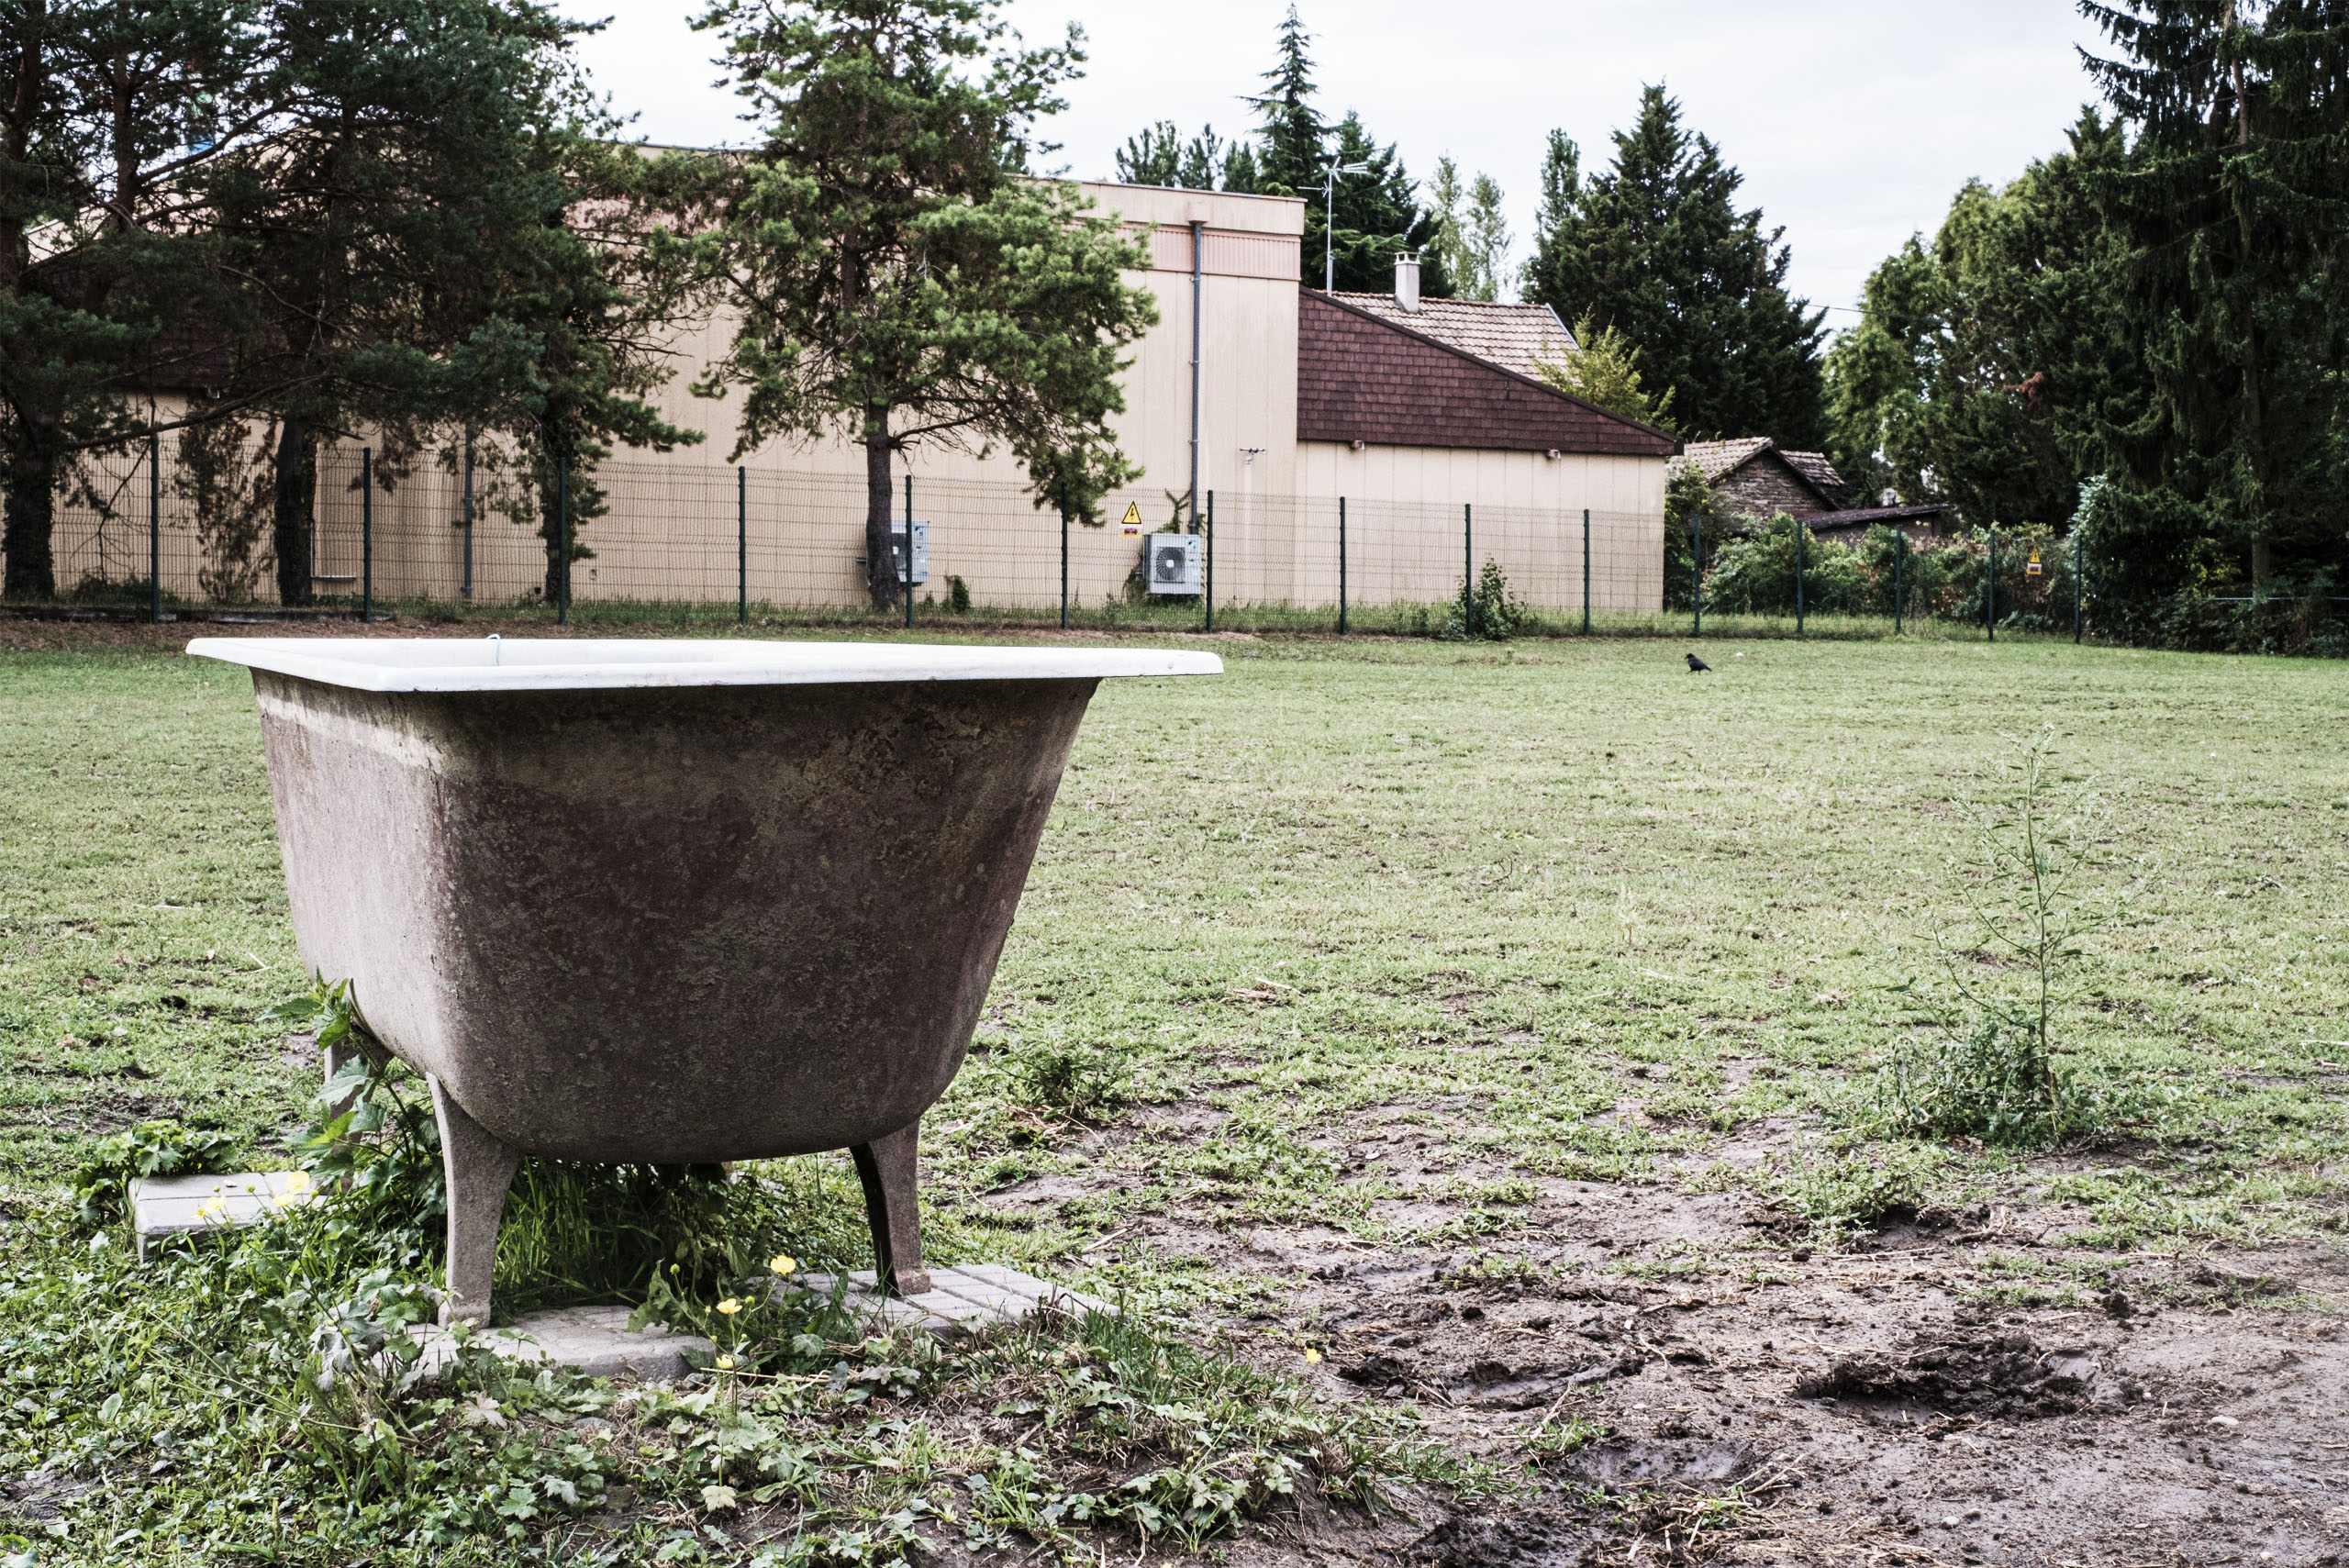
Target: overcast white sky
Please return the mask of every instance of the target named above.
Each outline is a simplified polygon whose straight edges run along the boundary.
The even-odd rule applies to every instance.
[[[1609,132],[1630,120],[1642,83],[1661,81],[1683,103],[1686,123],[1713,138],[1745,177],[1744,198],[1787,231],[1795,288],[1820,305],[1855,306],[1865,275],[1913,230],[1932,232],[1965,179],[2009,180],[2033,157],[2053,150],[2091,90],[2073,48],[2098,40],[2067,0],[1506,0],[1445,6],[1420,0],[1300,0],[1329,117],[1353,107],[1422,180],[1442,153],[1497,178],[1508,195],[1518,256],[1526,254],[1545,132],[1559,126],[1584,147],[1586,169],[1607,159]],[[1251,120],[1241,96],[1256,90],[1287,0],[1009,0],[1004,13],[1032,42],[1054,39],[1072,19],[1087,31],[1090,64],[1047,134],[1065,146],[1057,160],[1080,177],[1112,177],[1115,150],[1142,124],[1168,117],[1189,134],[1208,121],[1228,136]],[[685,0],[566,0],[572,16],[614,18],[607,31],[582,45],[590,71],[642,134],[662,142],[711,145],[744,139],[736,99],[711,85],[714,39],[689,30]]]

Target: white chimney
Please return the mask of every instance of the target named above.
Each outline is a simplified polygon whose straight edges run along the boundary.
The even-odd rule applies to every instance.
[[[1395,297],[1399,307],[1407,313],[1418,313],[1420,307],[1419,284],[1419,261],[1415,254],[1398,253],[1396,259]]]

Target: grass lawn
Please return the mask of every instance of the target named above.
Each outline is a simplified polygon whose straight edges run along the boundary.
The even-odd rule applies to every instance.
[[[1942,1246],[1934,1301],[2065,1309],[2137,1267],[2249,1248],[2337,1262],[2349,1134],[2349,685],[2335,664],[2139,653],[2048,642],[1708,642],[1715,674],[1687,674],[1676,641],[1523,642],[1507,646],[1229,639],[1223,679],[1105,684],[1082,731],[966,1072],[925,1124],[926,1182],[938,1256],[1009,1261],[1123,1296],[1152,1324],[1335,1399],[1387,1400],[1486,1476],[1467,1490],[1546,1509],[1538,1443],[1564,1452],[1564,1361],[1472,1355],[1457,1293],[1563,1334],[1520,1302],[1740,1295],[1802,1282],[1937,1214],[1975,1229]],[[247,674],[138,645],[0,651],[0,1193],[29,1235],[91,1138],[155,1116],[228,1129],[264,1152],[295,1123],[316,1072],[259,1013],[300,988]],[[2102,1131],[2035,1156],[1873,1135],[1875,1063],[1896,1040],[1936,1038],[1966,1018],[1936,936],[1959,925],[1977,820],[2021,739],[2046,728],[2062,769],[2110,809],[2089,878],[2125,911],[2088,942],[2056,1032],[2081,1083],[2107,1097]],[[854,1262],[860,1221],[843,1157],[788,1162],[804,1257]],[[2293,1309],[2328,1317],[2330,1289],[2301,1277]],[[1592,1429],[1634,1430],[1633,1405],[1591,1411]],[[2012,980],[1960,941],[1968,983]],[[1517,1384],[1544,1391],[1523,1407],[1477,1393]]]

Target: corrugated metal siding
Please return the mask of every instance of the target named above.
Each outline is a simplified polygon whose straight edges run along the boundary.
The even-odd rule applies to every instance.
[[[1299,277],[1299,240],[1296,236],[1208,228],[1203,234],[1201,270],[1206,274],[1295,282]],[[1191,236],[1187,227],[1159,226],[1151,232],[1152,270],[1187,274],[1192,270]]]
[[[1666,438],[1551,391],[1546,387],[1308,291],[1300,291],[1297,432],[1299,440],[1478,450],[1670,456],[1677,445]]]

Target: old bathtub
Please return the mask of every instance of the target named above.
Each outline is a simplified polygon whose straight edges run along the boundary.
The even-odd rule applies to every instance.
[[[448,1318],[486,1318],[496,1228],[521,1153],[603,1162],[703,1162],[852,1149],[863,1182],[882,1278],[920,1289],[916,1128],[962,1063],[1085,706],[1101,678],[1219,673],[1214,655],[1182,651],[757,641],[245,639],[197,639],[187,651],[252,668],[299,954],[312,974],[348,980],[369,1030],[431,1084],[450,1182]]]

